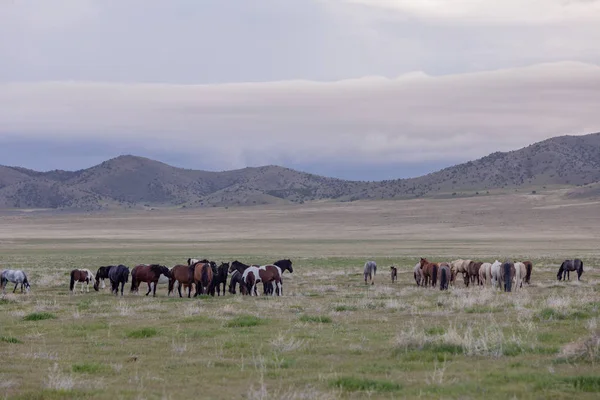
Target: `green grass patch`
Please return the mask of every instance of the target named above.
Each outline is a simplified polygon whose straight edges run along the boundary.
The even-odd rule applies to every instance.
[[[104,372],[108,369],[105,365],[97,363],[78,363],[72,365],[72,371],[75,373],[79,373],[94,374]]]
[[[425,329],[425,333],[430,336],[440,336],[446,333],[446,329],[442,327],[431,327]]]
[[[402,385],[393,382],[381,380],[375,380],[352,377],[342,377],[330,381],[330,386],[344,390],[353,392],[358,391],[383,392],[394,392],[402,389]]]
[[[566,312],[561,312],[552,308],[544,308],[538,313],[534,316],[534,320],[539,321],[544,321],[567,320],[573,320],[588,319],[592,316],[589,312],[581,310],[577,310],[572,312],[564,313]]]
[[[14,344],[19,344],[23,342],[18,339],[13,337],[4,336],[0,336],[0,342],[2,342]]]
[[[25,316],[23,319],[26,321],[38,321],[43,320],[54,319],[58,318],[54,314],[47,312],[35,312]]]
[[[600,392],[600,376],[578,376],[574,377],[565,378],[566,382],[571,384],[577,391],[590,392]]]
[[[142,328],[140,329],[134,330],[127,333],[127,337],[130,338],[137,338],[135,339],[144,338],[149,338],[154,337],[158,335],[158,333],[157,329],[153,328]]]
[[[339,305],[334,307],[334,311],[338,312],[351,311],[357,311],[358,309],[358,307],[354,306],[343,305]]]
[[[464,312],[469,314],[476,313],[496,313],[505,311],[500,308],[485,306],[471,306],[473,307],[468,307],[464,309]]]
[[[79,399],[89,399],[90,395],[86,393],[78,391],[70,390],[57,390],[45,389],[39,391],[20,394],[13,397],[12,398],[16,400],[50,400]]]
[[[332,321],[331,317],[325,316],[319,316],[303,315],[300,317],[300,321],[304,322],[323,323],[331,323]]]
[[[462,354],[464,351],[463,347],[459,345],[447,343],[426,343],[422,348],[422,350],[437,353],[458,354]]]
[[[249,315],[242,315],[236,317],[229,321],[224,325],[227,327],[252,327],[256,326],[261,325],[265,322],[264,320],[255,316]]]

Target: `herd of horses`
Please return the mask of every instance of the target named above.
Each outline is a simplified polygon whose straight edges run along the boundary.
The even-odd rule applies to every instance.
[[[450,262],[433,263],[422,257],[414,267],[413,274],[416,284],[423,287],[437,287],[438,276],[440,290],[448,290],[448,285],[454,285],[458,273],[463,275],[463,281],[466,287],[475,283],[479,286],[489,286],[502,289],[507,292],[515,291],[523,287],[523,283],[530,284],[533,265],[531,261],[515,262],[507,260],[503,263],[497,260],[493,263],[479,262],[471,260],[460,259]],[[570,272],[575,270],[579,281],[583,272],[583,262],[579,259],[570,259],[562,263],[557,274],[557,280],[570,280]],[[375,261],[367,261],[364,266],[363,274],[365,284],[374,283],[377,267]],[[393,264],[390,268],[392,284],[397,280],[397,267]]]
[[[194,290],[194,297],[202,294],[217,295],[225,294],[228,276],[230,276],[228,292],[236,294],[236,286],[242,295],[258,296],[257,285],[262,282],[264,295],[283,295],[283,285],[282,276],[285,271],[293,272],[292,261],[288,259],[283,259],[267,265],[247,265],[237,260],[230,263],[224,262],[217,266],[216,262],[205,259],[201,260],[189,258],[186,265],[176,265],[170,269],[165,266],[157,264],[139,264],[130,271],[126,265],[103,266],[98,269],[95,275],[88,269],[73,269],[70,275],[70,292],[75,292],[77,283],[81,283],[81,293],[92,284],[96,291],[105,287],[105,279],[109,280],[113,294],[123,296],[124,288],[131,274],[131,292],[137,293],[142,282],[147,283],[148,289],[146,297],[152,292],[155,297],[158,283],[168,283],[168,297],[173,292],[176,283],[179,297],[182,297],[182,286],[189,297]],[[532,261],[514,262],[507,260],[503,263],[497,260],[493,263],[479,262],[461,259],[450,262],[433,263],[422,257],[414,268],[413,273],[416,284],[422,287],[437,286],[438,276],[440,290],[447,290],[449,285],[454,285],[457,275],[462,274],[465,287],[475,283],[479,286],[489,285],[508,292],[522,288],[524,282],[530,285],[533,266]],[[15,283],[13,294],[21,284],[21,292],[30,290],[30,284],[26,274],[21,270],[8,269],[0,272],[0,288],[4,294],[8,282]],[[579,281],[584,271],[581,259],[569,259],[562,263],[557,274],[557,280],[570,280],[570,271],[576,272]],[[375,261],[367,261],[364,266],[364,282],[374,284],[377,267]],[[390,266],[392,284],[397,280],[397,266]]]

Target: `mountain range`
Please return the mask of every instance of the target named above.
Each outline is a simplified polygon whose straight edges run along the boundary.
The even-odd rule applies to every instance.
[[[194,207],[247,205],[281,203],[300,203],[319,200],[350,201],[365,199],[406,199],[418,197],[447,197],[481,195],[500,190],[527,189],[562,186],[573,186],[572,196],[600,196],[600,133],[579,136],[565,136],[555,137],[512,152],[497,152],[476,160],[453,166],[421,177],[373,182],[351,181],[320,176],[273,165],[220,172],[203,171],[178,168],[150,159],[128,155],[119,156],[87,169],[76,171],[59,170],[40,172],[18,167],[0,166],[0,208],[37,208],[94,210],[112,208],[151,207]]]

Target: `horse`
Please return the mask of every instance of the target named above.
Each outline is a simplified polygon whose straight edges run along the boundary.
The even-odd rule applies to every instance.
[[[242,275],[242,280],[246,289],[242,292],[246,294],[257,296],[256,285],[261,282],[260,273],[259,267],[255,266],[250,266],[245,269]]]
[[[84,282],[88,293],[89,293],[89,283],[95,280],[93,273],[87,269],[75,269],[71,271],[70,278],[70,291],[74,294],[76,283],[81,283],[81,293],[85,292],[84,291]]]
[[[437,285],[437,277],[439,268],[439,264],[430,262],[425,258],[420,258],[420,265],[423,275],[423,286],[428,286],[430,281],[433,288]]]
[[[21,285],[21,293],[25,291],[27,294],[30,290],[30,285],[27,277],[25,273],[21,270],[12,270],[4,270],[0,275],[0,289],[1,287],[4,295],[6,287],[8,282],[15,283],[15,286],[13,290],[14,294],[19,284]]]
[[[193,264],[194,274],[194,282],[196,285],[196,292],[194,297],[203,294],[209,294],[209,289],[211,285],[213,278],[213,270],[210,263],[197,262],[199,263]]]
[[[183,284],[186,289],[187,287],[188,296],[186,297],[190,298],[191,294],[192,286],[194,282],[194,270],[193,266],[185,265],[176,265],[170,270],[170,274],[168,290],[168,297],[173,291],[175,282],[179,283],[177,289],[180,297],[182,297],[181,288]]]
[[[491,284],[493,288],[500,287],[500,271],[502,264],[502,263],[497,260],[495,260],[495,262],[491,265],[490,270],[491,280]]]
[[[291,260],[287,259],[283,259],[275,262],[272,264],[277,266],[281,269],[282,273],[286,271],[287,270],[291,273],[293,273],[292,262]]]
[[[441,263],[440,266],[440,290],[448,290],[448,284],[450,280],[451,276],[451,269],[448,263]]]
[[[109,270],[108,275],[111,285],[111,292],[118,296],[119,283],[121,286],[121,296],[123,296],[124,284],[128,282],[130,273],[129,268],[121,264],[117,266],[111,266]]]
[[[242,278],[242,273],[235,269],[231,275],[229,287],[229,292],[232,294],[236,294],[236,290],[235,289],[236,285],[239,285],[241,295],[242,294],[246,294],[245,291],[245,284]]]
[[[421,264],[420,262],[415,265],[413,274],[416,282],[417,286],[421,286],[423,283],[423,272],[421,269]]]
[[[530,284],[531,275],[532,271],[532,262],[530,261],[523,261],[523,265],[524,263],[526,267],[526,270],[525,283]]]
[[[134,267],[131,272],[131,277],[132,279],[130,291],[137,293],[141,282],[146,282],[148,286],[148,290],[146,296],[152,291],[155,298],[156,294],[156,289],[160,276],[163,275],[169,279],[170,279],[170,272],[168,268],[164,266],[156,264],[142,264]],[[153,284],[153,287],[150,285]]]
[[[221,263],[221,265],[216,269],[216,273],[213,274],[213,278],[211,287],[209,291],[214,297],[215,291],[215,287],[219,297],[221,294],[221,283],[223,287],[223,295],[225,295],[226,284],[227,280],[228,271],[230,267],[229,263]]]
[[[500,268],[500,282],[502,282],[505,292],[512,292],[512,287],[513,281],[516,276],[516,269],[514,263],[510,261],[505,261]]]
[[[364,270],[363,272],[365,284],[367,284],[367,283],[368,278],[371,282],[371,286],[372,285],[374,284],[374,280],[376,273],[377,266],[375,261],[367,261],[364,266]]]
[[[109,275],[110,268],[113,266],[101,266],[97,271],[94,286],[95,291],[99,291],[99,288],[100,280],[102,280],[102,289],[104,289],[106,285],[105,284],[105,279],[109,278],[108,273]]]
[[[472,261],[473,260],[469,260],[457,259],[459,260],[452,261],[451,264],[451,272],[454,278],[454,279],[451,280],[454,281],[459,272],[463,274],[463,278],[468,275],[468,267]]]
[[[577,271],[578,281],[579,281],[582,274],[584,272],[583,267],[583,262],[579,259],[572,260],[565,260],[561,265],[557,274],[557,280],[563,280],[567,279],[570,280],[570,271]]]
[[[514,263],[515,267],[515,284],[516,282],[515,290],[517,290],[517,288],[522,288],[527,272],[527,268],[525,264],[521,262],[516,262]]]
[[[484,286],[491,283],[491,268],[492,264],[490,263],[483,263],[480,268],[479,273],[479,278],[480,284]]]
[[[391,273],[390,271],[392,283],[394,283],[397,279],[397,267],[395,266],[390,266]]]
[[[271,264],[267,265],[261,266],[259,268],[259,273],[260,281],[271,286],[275,285],[275,291],[271,290],[269,291],[272,296],[275,292],[278,296],[283,296],[282,289],[282,280],[281,276],[283,271],[278,266]]]
[[[476,262],[472,261],[469,263],[468,270],[468,278],[469,279],[465,280],[465,284],[468,288],[469,282],[474,284],[476,279],[477,281],[477,285],[481,284],[480,283],[479,275],[479,271],[481,267],[483,264],[482,262]]]
[[[243,274],[246,269],[250,267],[250,266],[238,261],[239,260],[236,260],[231,263],[231,264],[228,271],[230,273],[232,273],[237,270],[241,274]]]

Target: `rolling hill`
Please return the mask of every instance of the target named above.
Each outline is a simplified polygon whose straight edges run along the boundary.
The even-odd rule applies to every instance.
[[[0,208],[42,208],[91,210],[118,207],[161,206],[192,207],[292,203],[329,199],[339,201],[350,201],[362,199],[403,199],[426,196],[447,196],[472,194],[477,192],[502,189],[543,187],[547,185],[590,186],[590,190],[575,189],[573,196],[596,196],[600,173],[600,133],[581,136],[564,136],[552,138],[515,151],[494,153],[480,159],[450,167],[421,177],[375,182],[349,181],[319,176],[277,166],[267,166],[220,172],[202,171],[178,168],[150,159],[128,155],[120,156],[84,170],[38,172],[19,167],[0,166]]]

